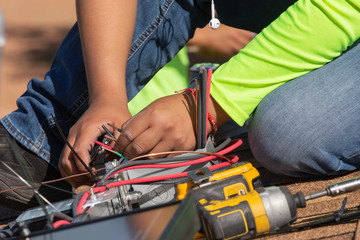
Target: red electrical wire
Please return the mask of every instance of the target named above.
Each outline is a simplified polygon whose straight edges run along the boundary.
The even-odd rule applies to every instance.
[[[186,177],[188,172],[184,172],[180,173],[158,176],[125,180],[121,181],[107,184],[106,186],[102,186],[93,188],[94,193],[105,191],[110,188],[125,185],[142,183],[160,181],[182,177]],[[172,164],[161,164],[143,165],[135,166],[119,170],[117,173],[123,171],[131,169],[140,168],[145,168],[144,166],[151,168],[159,168],[159,166],[163,166],[160,168],[167,168],[172,165],[172,167],[175,165],[179,166],[185,164],[189,165],[189,161],[188,162]],[[217,154],[224,155],[232,151],[238,147],[242,144],[242,140],[239,140],[230,146],[218,152]],[[77,207],[77,214],[81,214],[83,210],[83,206],[87,199],[89,195],[89,190],[83,194],[80,200]],[[227,166],[234,163],[239,160],[236,155],[231,162],[226,162],[217,164],[209,167],[210,170],[212,170]],[[205,161],[209,161],[217,157],[208,156],[195,160],[191,160],[190,164],[194,164],[199,163]]]
[[[106,186],[102,186],[93,188],[94,193],[105,191],[110,188],[126,185],[144,183],[160,181],[177,178],[186,177],[188,173],[189,172],[180,172],[182,173],[171,174],[159,176],[149,177],[145,178],[141,178],[126,180],[121,181],[107,184]],[[80,200],[77,207],[77,214],[81,214],[83,210],[83,206],[85,202],[89,196],[89,191],[88,191],[83,194],[83,195]],[[209,167],[210,170],[213,170],[227,166],[238,161],[238,157],[234,156],[233,160],[232,158],[232,163],[228,162],[220,163]]]
[[[185,162],[168,164],[145,164],[136,166],[132,166],[127,168],[121,169],[109,176],[109,178],[116,174],[123,171],[135,169],[144,168],[166,168],[164,169],[171,168],[176,168],[184,166],[193,165],[208,161],[209,161],[213,159],[217,157],[212,156],[208,156],[202,158],[193,160],[189,160]]]
[[[114,173],[107,178],[109,178],[118,173],[124,171],[133,169],[144,168],[175,168],[189,165],[193,165],[208,161],[209,161],[216,158],[218,156],[207,156],[205,157],[180,163],[166,164],[156,164],[142,165],[134,166],[122,169],[119,170]],[[237,141],[229,147],[222,150],[217,153],[217,155],[224,155],[230,152],[238,147],[242,144],[242,140],[240,139]]]
[[[70,224],[72,222],[65,220],[59,220],[55,222],[54,221],[53,226],[54,228],[58,228],[58,227]]]

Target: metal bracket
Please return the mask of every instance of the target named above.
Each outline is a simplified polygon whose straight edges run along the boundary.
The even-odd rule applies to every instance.
[[[204,167],[196,170],[191,171],[188,173],[188,177],[196,184],[200,184],[206,181],[211,177],[213,176],[213,174],[209,168]]]

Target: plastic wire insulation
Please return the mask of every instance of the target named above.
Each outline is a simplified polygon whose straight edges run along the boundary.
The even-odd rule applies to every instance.
[[[119,186],[127,184],[134,184],[136,180],[137,182],[138,183],[143,182],[147,182],[151,180],[154,181],[159,181],[172,178],[175,176],[179,177],[186,176],[187,172],[183,173],[179,174],[181,175],[166,175],[154,177],[150,179],[151,178],[143,178],[137,179],[127,180],[119,182],[116,183],[121,185],[117,185]],[[238,147],[242,144],[242,140],[240,139],[228,147],[218,152],[217,153],[217,154],[224,155],[232,151]],[[83,194],[83,195],[80,200],[77,207],[77,214],[83,213],[82,212],[82,207],[84,204],[89,195],[89,191],[88,191]],[[104,177],[98,182],[103,184],[106,180],[105,175],[110,175],[117,171],[120,167],[127,168],[125,167],[130,167],[129,165],[125,166],[123,166],[127,164],[122,164],[106,174],[105,173]],[[224,163],[217,164],[209,167],[210,171],[211,170],[219,168],[230,165],[232,163],[228,162],[224,162]],[[107,187],[103,186],[94,187],[93,189],[95,193],[106,190],[110,187],[109,186],[108,184]],[[145,162],[149,163],[157,160],[142,160],[144,161],[140,161],[132,162],[132,166],[137,165],[137,163],[141,162]],[[236,155],[232,161],[233,162],[234,162],[238,161],[238,157]],[[163,178],[165,179],[161,179],[161,177]]]
[[[95,143],[107,149],[113,150],[113,148],[103,143],[96,140],[94,140],[94,144]]]
[[[207,156],[210,155],[215,156],[220,158],[224,158],[226,161],[226,157],[222,156],[223,155],[219,155],[216,153],[210,152],[192,151],[167,151],[169,152],[164,152],[154,153],[148,154],[133,158],[127,162],[132,162],[137,160],[140,159],[147,158],[153,156],[157,156],[167,154],[178,154],[191,153],[195,153]],[[177,156],[177,158],[182,158],[181,156]],[[165,159],[169,159],[167,158],[162,158]]]
[[[134,166],[135,164],[130,166],[130,163],[127,163],[126,163],[116,167],[104,175],[102,179],[98,182],[97,186],[102,185],[104,184],[106,180],[116,173],[125,168]],[[218,156],[207,156],[202,158],[196,159],[185,159],[185,157],[184,156],[182,160],[180,157],[170,158],[168,158],[169,162],[174,160],[179,161],[183,160],[187,160],[191,161],[191,164],[194,164],[200,163],[205,161],[209,161],[216,158]],[[224,155],[232,151],[238,147],[242,144],[242,140],[240,139],[235,142],[235,143],[228,147],[216,153],[218,155]],[[138,165],[153,164],[159,162],[156,160],[144,160]],[[207,158],[204,161],[203,158]],[[201,161],[199,162],[193,162],[195,161]],[[135,161],[137,162],[141,162],[139,161]],[[130,162],[132,163],[136,163],[134,162]],[[190,164],[186,164],[189,165],[191,165]]]
[[[179,157],[151,160],[145,160],[141,161],[137,159],[136,164],[131,164],[131,166],[135,165],[148,164],[153,163],[153,162],[151,161],[159,161],[154,163],[165,162],[178,161],[184,161],[193,159],[197,157],[199,157],[197,158],[204,156],[201,154],[196,154],[198,155],[193,155],[179,158]],[[88,172],[84,172],[86,173],[82,173],[62,178],[54,180],[52,180],[40,183],[35,183],[35,185],[43,185],[48,186],[47,184],[63,180],[69,179],[75,177],[83,176],[88,174]],[[231,138],[228,138],[219,145],[214,149],[214,152],[217,152],[218,150],[223,148],[231,142]],[[8,189],[1,191],[0,190],[0,194],[1,194],[12,191],[16,191],[16,190],[28,188],[28,186],[24,185],[25,186],[15,187],[17,188]],[[106,168],[103,168],[93,171],[96,172],[102,171]],[[101,185],[98,182],[97,186]],[[124,164],[120,165],[123,166]]]
[[[197,94],[197,114],[196,112],[197,120],[197,128],[196,145],[197,149],[199,149],[203,148],[202,145],[202,105],[202,94],[201,90],[203,82],[202,81],[200,78],[202,69],[199,69],[199,77],[198,86],[199,86],[196,92]]]
[[[199,133],[198,126],[199,119],[198,116],[198,111],[199,105],[198,107],[199,99],[198,101],[199,95],[199,91],[198,80],[199,79],[195,78],[195,108],[196,112],[195,117],[195,129],[196,127],[195,131],[197,135],[196,135],[197,137]],[[198,143],[198,137],[196,140],[196,146],[198,150],[200,147]]]
[[[120,172],[134,169],[145,168],[166,168],[164,169],[171,168],[176,168],[191,165],[193,165],[209,161],[214,159],[218,157],[215,156],[209,156],[202,158],[193,160],[189,160],[185,162],[180,163],[158,164],[147,164],[138,166],[134,166],[126,168],[121,169],[115,172],[111,175],[107,178],[109,179],[112,176]]]
[[[187,176],[188,172],[183,172],[181,173],[171,174],[159,176],[150,177],[133,179],[120,181],[112,183],[107,184],[106,186],[94,187],[93,189],[94,193],[105,191],[108,189],[125,185],[136,184],[142,183],[155,182],[170,179],[185,177]],[[83,195],[80,200],[77,207],[77,214],[78,214],[82,213],[82,209],[84,204],[89,196],[89,191],[88,191],[83,194]],[[220,168],[231,165],[231,163],[229,162],[223,162],[225,163],[220,163],[209,167],[210,170],[214,170]],[[235,155],[232,160],[233,163],[237,162],[239,158]]]
[[[115,129],[119,132],[121,133],[123,131],[121,129],[109,123],[107,123],[108,125]]]
[[[206,90],[206,115],[205,119],[209,118],[208,117],[209,111],[209,107],[210,91],[211,83],[212,73],[212,69],[208,69],[207,74],[206,87],[207,85]],[[205,122],[205,128],[206,134],[207,136],[208,129],[207,122]]]
[[[201,75],[201,98],[202,98],[201,102],[202,106],[201,115],[201,136],[200,134],[201,140],[201,148],[204,148],[206,143],[207,135],[207,129],[206,131],[207,125],[207,107],[208,103],[207,94],[207,70],[206,68],[202,68]]]
[[[54,228],[58,228],[58,227],[70,224],[72,222],[65,220],[59,220],[55,222],[54,221],[53,226]]]
[[[120,153],[114,150],[115,149],[103,143],[96,140],[94,140],[94,144],[95,143],[104,148],[107,150],[108,150],[114,153],[120,157],[125,159],[126,160],[128,159],[126,158]]]
[[[103,185],[105,181],[109,178],[110,175],[113,175],[113,173],[121,169],[134,166],[149,164],[155,164],[167,162],[182,161],[186,161],[193,160],[200,157],[204,157],[203,156],[202,154],[197,154],[199,155],[185,156],[180,158],[180,157],[167,158],[163,159],[143,160],[136,160],[138,161],[124,163],[114,168],[105,174],[104,174],[102,178],[96,185],[97,186]]]
[[[228,145],[229,145],[232,140],[230,139],[232,138],[228,138],[226,139],[220,144],[216,147],[215,146],[214,152],[218,152],[219,151]]]
[[[225,155],[234,150],[242,144],[244,142],[240,139],[236,141],[228,147],[224,149],[217,152],[217,154],[221,155]]]
[[[94,182],[96,182],[98,179],[98,177],[94,175],[94,174],[89,167],[80,157],[78,154],[71,145],[67,139],[64,133],[57,122],[54,116],[51,113],[52,120],[54,121],[55,125],[61,137],[64,141],[66,145],[70,148],[71,151],[80,162],[82,164],[92,177]]]
[[[102,127],[110,137],[115,138],[115,136],[107,129],[105,125],[102,125]]]

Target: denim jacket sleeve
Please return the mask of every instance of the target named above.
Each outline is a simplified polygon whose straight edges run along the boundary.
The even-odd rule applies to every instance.
[[[303,75],[324,65],[340,55],[360,37],[360,0],[300,0],[290,7],[265,29],[240,52],[217,70],[213,75],[211,91],[212,96],[229,115],[233,119],[240,125],[244,123],[260,102],[268,93],[288,81]]]

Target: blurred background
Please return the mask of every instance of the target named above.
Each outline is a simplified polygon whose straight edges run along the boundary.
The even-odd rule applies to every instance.
[[[50,1],[46,0],[0,0],[0,9],[4,21],[0,23],[0,47],[1,45],[3,26],[5,27],[5,44],[1,52],[0,77],[0,118],[16,108],[16,99],[25,91],[27,83],[31,77],[42,79],[49,67],[56,50],[69,29],[74,23],[76,19],[75,4],[75,0]]]
[[[43,79],[44,75],[49,69],[51,62],[58,47],[69,30],[76,20],[75,0],[48,1],[44,0],[0,0],[0,86],[0,118],[16,109],[16,100],[26,89],[26,85],[31,78]],[[207,27],[197,30],[194,38],[188,43],[188,50],[190,62],[190,67],[194,64],[203,62],[222,63],[226,61],[241,49],[255,36],[253,33],[238,29],[231,28],[222,24],[219,29],[215,31]],[[5,38],[5,43],[2,48],[3,43]]]

